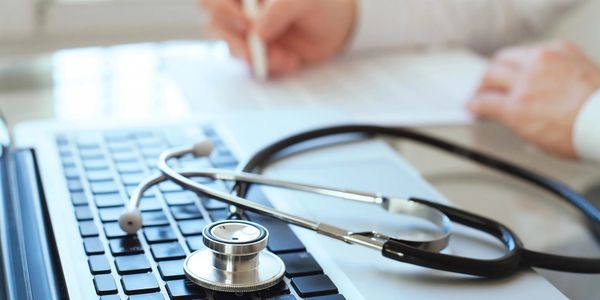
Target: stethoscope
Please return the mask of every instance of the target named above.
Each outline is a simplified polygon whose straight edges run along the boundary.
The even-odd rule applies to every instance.
[[[401,128],[366,125],[349,125],[321,128],[296,134],[269,145],[259,151],[236,171],[210,168],[190,171],[176,171],[168,165],[169,160],[191,154],[196,157],[209,156],[212,150],[211,142],[206,140],[191,146],[166,150],[159,157],[158,166],[162,173],[149,177],[140,183],[133,193],[126,209],[119,220],[122,229],[133,235],[143,226],[139,205],[143,193],[151,187],[165,180],[172,180],[183,187],[242,209],[269,216],[351,244],[361,245],[381,252],[387,258],[434,269],[483,277],[502,277],[517,273],[520,269],[533,267],[574,273],[600,273],[600,259],[571,257],[538,252],[526,249],[516,234],[506,226],[493,220],[453,207],[419,198],[407,199],[357,191],[340,189],[275,179],[251,173],[265,166],[274,158],[294,146],[325,137],[346,134],[380,135],[407,139],[439,149],[476,162],[540,187],[566,201],[583,213],[595,234],[600,234],[600,212],[583,197],[560,182],[474,150],[405,128]],[[230,292],[246,292],[264,289],[277,284],[283,277],[285,265],[276,255],[264,250],[268,240],[268,231],[259,224],[242,220],[224,220],[207,225],[203,230],[203,242],[206,247],[189,254],[184,263],[185,274],[193,282],[208,289]],[[258,184],[312,193],[375,204],[393,213],[404,214],[422,219],[435,226],[436,232],[426,239],[415,240],[395,238],[374,231],[354,232],[325,223],[314,221],[268,207],[244,198],[250,184]],[[448,245],[451,233],[451,221],[492,235],[504,245],[505,251],[501,257],[493,259],[483,259],[458,256],[440,252]],[[216,180],[234,181],[236,195],[220,191],[190,179],[194,177],[204,177]]]

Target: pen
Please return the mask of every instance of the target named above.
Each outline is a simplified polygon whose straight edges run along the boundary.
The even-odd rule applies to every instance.
[[[265,80],[268,76],[268,70],[266,52],[265,46],[263,42],[255,30],[251,30],[247,36],[247,41],[250,52],[251,59],[253,71],[255,77],[261,80]],[[259,8],[257,0],[243,0],[243,6],[244,10],[248,17],[254,20],[258,17],[259,12]]]

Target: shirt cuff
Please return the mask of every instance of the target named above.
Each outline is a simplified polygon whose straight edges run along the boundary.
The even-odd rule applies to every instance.
[[[587,101],[582,107],[576,118],[573,130],[573,144],[578,157],[581,159],[600,163],[600,88]]]

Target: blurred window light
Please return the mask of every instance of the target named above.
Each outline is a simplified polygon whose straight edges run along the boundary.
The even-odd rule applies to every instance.
[[[55,107],[55,114],[58,119],[72,121],[83,120],[106,119],[138,120],[174,118],[189,116],[190,112],[186,101],[178,87],[165,72],[164,64],[164,48],[169,48],[168,44],[150,43],[118,46],[75,49],[58,51],[53,57],[53,72]]]

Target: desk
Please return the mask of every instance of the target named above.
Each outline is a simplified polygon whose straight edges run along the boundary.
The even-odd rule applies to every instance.
[[[200,111],[192,111],[177,83],[164,74],[147,72],[148,77],[136,77],[130,70],[156,66],[144,64],[149,61],[160,65],[160,60],[123,61],[122,67],[116,73],[106,72],[106,66],[112,61],[96,61],[82,58],[72,66],[82,73],[62,72],[55,68],[57,60],[67,59],[58,55],[41,55],[37,57],[15,58],[0,62],[0,108],[11,126],[19,122],[36,119],[76,120],[91,117],[145,120],[156,118],[177,118],[204,113]],[[449,158],[445,155],[410,144],[399,142],[394,146],[412,163],[444,194],[455,203],[470,210],[496,219],[508,225],[518,233],[529,247],[563,254],[600,256],[600,249],[585,229],[575,211],[538,190],[472,165]],[[600,169],[550,157],[526,144],[502,126],[489,122],[479,122],[471,125],[435,126],[420,127],[423,131],[455,141],[513,161],[564,181],[579,191],[584,191],[600,183]],[[543,271],[544,275],[570,297],[591,298],[600,294],[600,288],[597,284],[600,275],[577,275]],[[116,53],[115,60],[128,56],[140,58],[134,46],[132,53]],[[151,55],[143,44],[138,49],[144,55]],[[86,50],[100,52],[108,50],[97,48]],[[145,91],[138,95],[134,91]]]

